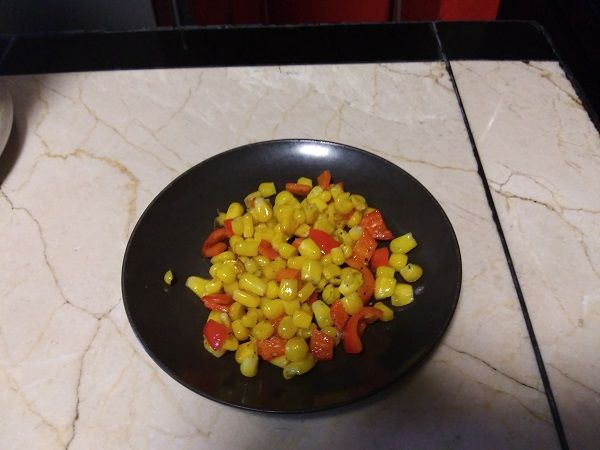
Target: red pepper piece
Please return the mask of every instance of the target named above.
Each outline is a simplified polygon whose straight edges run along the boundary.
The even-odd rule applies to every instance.
[[[350,316],[345,310],[340,300],[335,300],[331,306],[330,311],[333,321],[333,325],[338,331],[342,331],[344,327]]]
[[[223,312],[229,312],[229,307],[233,302],[233,297],[227,294],[210,294],[202,297],[202,301],[204,305],[207,309],[220,311]]]
[[[371,258],[377,247],[377,243],[371,236],[367,230],[363,230],[363,234],[354,245],[352,255],[345,261],[348,265],[354,268],[359,269],[364,266],[368,265]]]
[[[324,170],[317,178],[318,185],[323,189],[325,190],[329,189],[331,181],[331,174],[329,170]]]
[[[381,247],[376,249],[370,261],[370,264],[373,269],[376,269],[381,266],[389,266],[389,249],[386,247]]]
[[[309,297],[307,300],[307,303],[310,305],[316,301],[317,301],[318,297],[318,295],[317,291],[313,291],[313,292]]]
[[[358,288],[357,292],[359,296],[362,300],[364,304],[368,303],[372,297],[374,292],[375,283],[375,279],[373,274],[368,266],[364,266],[359,269],[363,277],[363,281],[362,285]]]
[[[206,239],[203,244],[202,248],[202,252],[203,256],[208,257],[212,257],[217,255],[221,253],[227,249],[227,245],[222,242],[228,238],[227,233],[225,227],[221,227],[212,231]]]
[[[295,247],[297,249],[303,240],[302,238],[298,237],[297,237],[292,241],[291,245]]]
[[[285,188],[287,191],[297,196],[301,196],[303,197],[307,196],[311,189],[312,188],[310,186],[296,183],[286,183]]]
[[[318,360],[329,360],[333,359],[333,352],[335,345],[335,339],[331,337],[325,333],[315,328],[311,333],[309,348],[312,355]]]
[[[256,341],[257,347],[257,351],[259,355],[264,360],[268,361],[276,357],[281,356],[285,354],[285,347],[288,340],[284,339],[277,335],[273,335],[267,339]]]
[[[382,311],[373,307],[363,307],[356,313],[350,317],[344,328],[343,337],[343,346],[346,353],[355,354],[362,352],[363,347],[361,339],[361,336],[366,328],[367,324],[379,319],[382,317]]]
[[[205,338],[213,350],[219,350],[223,345],[225,341],[229,335],[229,330],[226,326],[215,321],[211,319],[207,321],[204,327],[203,333]]]
[[[262,255],[272,260],[277,258],[279,256],[278,252],[274,249],[273,248],[270,242],[264,239],[262,239],[260,243],[258,248],[258,252]]]
[[[392,232],[388,229],[379,210],[374,210],[369,213],[365,214],[361,220],[360,225],[363,229],[368,231],[373,238],[377,240],[391,240],[393,236]]]
[[[299,279],[300,277],[301,271],[297,269],[289,268],[283,268],[276,273],[275,278],[277,282],[281,282],[281,280],[286,279]]]
[[[309,229],[309,237],[320,247],[322,254],[329,254],[333,248],[339,247],[340,243],[334,239],[331,235],[324,231],[314,228]]]
[[[234,234],[233,227],[232,225],[233,219],[226,219],[224,222],[224,227],[226,231],[227,237],[232,237]]]

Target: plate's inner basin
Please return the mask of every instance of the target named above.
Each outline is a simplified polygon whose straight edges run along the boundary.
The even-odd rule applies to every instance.
[[[460,256],[454,232],[441,207],[420,183],[398,167],[374,155],[338,144],[309,141],[287,140],[248,145],[216,156],[190,169],[162,191],[144,213],[133,233],[126,252],[123,270],[123,291],[125,304],[132,327],[149,353],[161,367],[177,380],[198,393],[213,399],[238,406],[265,411],[309,411],[336,406],[360,399],[379,390],[397,379],[426,355],[440,338],[452,317],[459,295],[461,276]],[[209,261],[200,256],[200,245],[211,230],[218,210],[224,210],[233,201],[240,201],[263,181],[274,181],[279,191],[285,183],[303,176],[314,178],[325,169],[330,169],[335,181],[344,181],[346,190],[365,196],[370,205],[381,210],[388,226],[396,236],[412,230],[419,244],[410,254],[410,260],[424,266],[424,275],[414,286],[417,293],[415,302],[397,310],[393,322],[371,324],[363,337],[364,351],[359,355],[347,355],[338,345],[333,361],[321,362],[309,373],[287,381],[283,379],[280,369],[262,361],[256,378],[244,378],[231,353],[217,359],[203,349],[202,331],[208,312],[194,294],[183,285],[188,275],[208,276]],[[174,272],[178,282],[169,287],[164,284],[163,275],[168,268]]]

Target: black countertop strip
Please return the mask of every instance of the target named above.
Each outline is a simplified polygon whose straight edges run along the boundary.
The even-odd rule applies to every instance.
[[[494,22],[437,22],[435,25],[446,55],[449,60],[556,60],[557,56],[542,30],[536,23],[525,21],[498,21]]]

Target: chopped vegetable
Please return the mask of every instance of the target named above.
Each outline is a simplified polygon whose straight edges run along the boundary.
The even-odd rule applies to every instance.
[[[172,271],[171,270],[167,270],[167,271],[164,275],[163,279],[164,281],[167,285],[171,285],[172,284],[174,280],[174,276]]]
[[[229,328],[222,324],[214,320],[209,319],[205,325],[203,332],[205,338],[210,346],[214,350],[218,350],[222,347],[226,340],[229,335]]]

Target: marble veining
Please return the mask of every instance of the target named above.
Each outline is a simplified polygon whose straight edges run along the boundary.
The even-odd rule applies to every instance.
[[[600,297],[600,241],[598,235],[600,217],[600,137],[560,66],[553,62],[508,63],[486,62],[452,62],[460,91],[515,264],[567,435],[573,448],[596,448],[600,439],[597,425],[600,421]]]
[[[558,442],[521,313],[448,75],[442,63],[414,63],[135,71],[12,77],[5,80],[15,103],[15,130],[0,163],[0,359],[0,448],[205,448],[326,447],[331,448],[398,447],[400,442],[413,447],[558,447]],[[171,379],[146,355],[127,323],[120,291],[120,270],[125,245],[137,218],[156,194],[177,175],[198,162],[232,147],[262,140],[291,137],[325,139],[357,146],[387,158],[417,177],[440,201],[457,232],[463,260],[463,288],[454,321],[430,359],[402,382],[365,403],[325,413],[287,417],[250,413],[223,406],[194,394]]]

